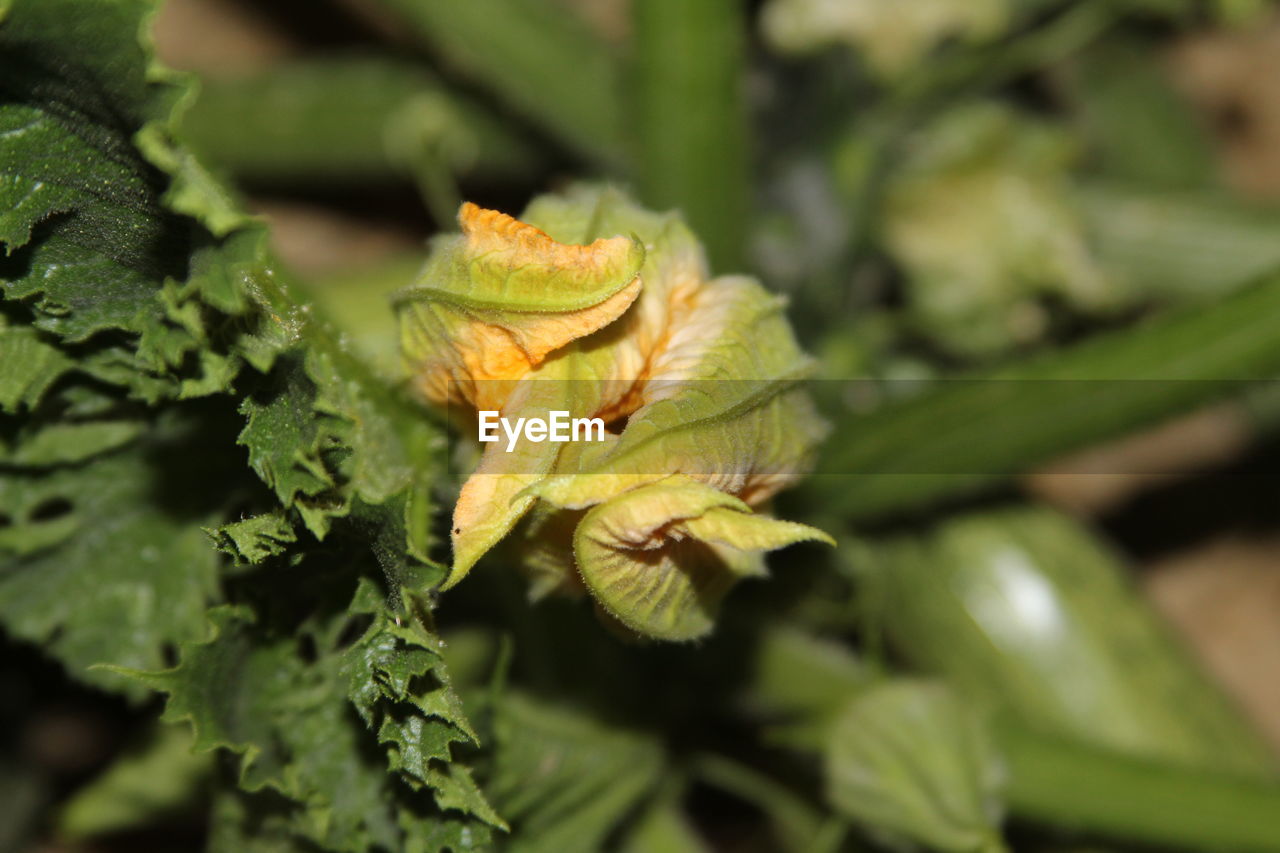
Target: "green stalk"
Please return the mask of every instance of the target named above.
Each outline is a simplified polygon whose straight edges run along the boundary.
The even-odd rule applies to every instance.
[[[527,174],[538,167],[540,158],[534,149],[484,109],[447,89],[414,64],[369,58],[291,62],[239,78],[204,81],[197,101],[183,117],[183,131],[192,145],[217,164],[244,180],[282,182],[386,180],[412,178],[439,168],[452,174],[483,173],[488,180]]]
[[[621,64],[609,46],[561,4],[547,0],[380,0],[381,5],[399,16],[446,63],[489,90],[571,148],[603,164],[614,165],[624,161],[624,112],[620,97]]]
[[[1011,810],[1016,815],[1049,824],[1141,842],[1178,848],[1226,851],[1280,851],[1280,783],[1259,782],[1150,761],[1073,742],[1045,737],[1006,722],[995,730],[1008,767],[1009,781],[1006,793]]]
[[[1280,276],[1272,276],[1221,299],[1214,307],[1195,307],[1162,316],[1142,326],[1102,335],[1076,346],[1046,354],[1019,365],[957,381],[944,381],[916,397],[863,414],[852,413],[842,416],[809,483],[809,494],[819,497],[824,511],[860,521],[918,507],[987,487],[1052,458],[1243,390],[1242,380],[1268,379],[1280,373],[1280,340],[1274,325],[1280,310]]]
[[[745,22],[741,0],[637,0],[633,5],[637,58],[636,78],[637,118],[634,126],[640,142],[639,177],[644,202],[657,207],[679,207],[703,240],[716,271],[729,272],[742,269],[749,208],[748,122],[743,89]]]

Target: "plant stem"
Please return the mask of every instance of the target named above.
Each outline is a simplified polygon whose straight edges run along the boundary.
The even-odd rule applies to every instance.
[[[704,242],[716,272],[733,272],[742,268],[749,209],[748,125],[743,86],[745,23],[741,0],[638,0],[633,4],[637,55],[636,84],[640,190],[644,201],[654,207],[678,206]]]
[[[1246,389],[1250,383],[1280,375],[1280,336],[1275,335],[1275,319],[1280,309],[1280,276],[1275,275],[1225,297],[1209,309],[1198,306],[1160,317],[1142,326],[1099,336],[1076,346],[1043,355],[1020,365],[960,380],[948,380],[902,403],[887,404],[866,414],[848,413],[841,418],[808,486],[827,512],[860,521],[915,508],[992,485],[1054,457]]]
[[[1008,803],[1016,815],[1047,823],[1129,840],[1179,848],[1245,851],[1280,851],[1280,783],[1249,780],[1163,764],[1074,742],[1048,738],[1008,723],[997,728],[998,738],[1009,768]]]

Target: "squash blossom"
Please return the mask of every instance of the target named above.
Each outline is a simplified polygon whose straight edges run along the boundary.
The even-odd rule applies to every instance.
[[[552,593],[589,594],[602,612],[638,634],[672,640],[694,639],[710,632],[718,603],[738,579],[764,574],[763,552],[804,540],[832,541],[825,533],[805,525],[771,518],[763,512],[772,496],[805,473],[826,428],[800,384],[813,364],[800,350],[783,313],[784,301],[748,277],[710,277],[702,248],[678,216],[645,211],[614,189],[582,186],[560,195],[537,198],[519,219],[464,203],[459,215],[461,233],[437,238],[417,283],[397,295],[403,348],[416,389],[427,399],[471,416],[498,412],[504,420],[550,418],[554,412],[597,418],[610,427],[594,441],[497,441],[484,444],[478,467],[461,488],[452,523],[453,564],[445,589],[461,580],[481,556],[525,519],[520,546],[535,598]]]

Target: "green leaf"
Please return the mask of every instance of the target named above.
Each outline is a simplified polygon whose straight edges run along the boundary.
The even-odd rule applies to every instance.
[[[245,428],[237,441],[249,448],[249,464],[274,491],[282,506],[297,509],[313,534],[322,538],[327,531],[330,515],[344,512],[346,508],[337,492],[335,479],[321,453],[339,447],[335,424],[316,411],[317,390],[296,358],[280,363],[263,391],[245,398],[240,409],[247,416]]]
[[[425,528],[418,521],[432,505],[425,490],[442,468],[440,458],[446,442],[439,426],[377,378],[358,359],[334,346],[327,330],[310,324],[302,327],[307,348],[286,355],[240,406],[248,421],[238,441],[249,448],[249,464],[275,492],[283,507],[297,510],[310,532],[323,539],[334,519],[347,516],[357,498],[375,506],[414,494],[415,500],[409,502],[415,517],[405,530],[414,534],[413,549],[423,556],[431,544]]]
[[[777,845],[789,853],[813,853],[838,850],[848,828],[844,820],[826,813],[780,782],[751,768],[717,755],[700,756],[696,763],[696,772],[700,779],[710,785],[732,794],[754,805],[768,817]]]
[[[255,516],[207,530],[218,549],[238,560],[250,563],[260,563],[268,558],[285,553],[297,539],[293,526],[279,511]]]
[[[612,164],[623,160],[627,150],[626,119],[622,64],[613,49],[570,10],[547,0],[476,0],[461,5],[447,0],[378,0],[380,4],[403,20],[408,29],[436,51],[450,66],[462,72],[581,153]]]
[[[237,464],[215,450],[226,436],[207,427],[217,422],[204,407],[190,412],[174,411],[154,422],[144,440],[79,467],[49,471],[0,469],[0,503],[11,523],[0,529],[0,619],[13,635],[38,643],[66,665],[74,677],[99,685],[120,689],[120,679],[88,667],[101,663],[152,669],[162,664],[164,647],[199,636],[205,608],[217,595],[218,559],[200,528],[221,518],[228,472],[234,478]],[[192,482],[201,482],[202,490],[191,490]]]
[[[40,643],[81,678],[119,689],[121,673],[133,674],[131,695],[144,685],[170,693],[169,716],[193,721],[200,749],[223,747],[241,753],[241,782],[253,797],[222,797],[214,845],[258,835],[291,844],[301,839],[336,850],[482,848],[500,822],[449,747],[475,739],[446,680],[435,635],[408,627],[428,618],[420,601],[392,613],[376,595],[353,613],[337,605],[359,572],[377,572],[419,591],[440,581],[443,572],[422,560],[430,548],[431,492],[443,443],[439,428],[360,363],[273,271],[262,229],[170,134],[190,82],[154,68],[144,33],[154,3],[20,2],[8,4],[0,36],[6,98],[0,107],[0,194],[14,203],[2,222],[7,254],[0,262],[4,353],[29,354],[31,364],[0,383],[0,400],[20,417],[0,424],[6,466],[0,465],[0,618],[13,635]],[[259,566],[217,581],[224,562],[216,547]],[[318,536],[342,530],[313,554],[294,528],[299,521]],[[357,646],[376,645],[386,656],[375,661],[351,649],[368,621],[375,626]],[[232,383],[243,392],[248,424],[235,424]],[[162,671],[167,647],[183,648],[178,667]],[[234,443],[237,425],[252,457]],[[237,602],[207,610],[227,593]],[[208,620],[215,636],[198,642]]]
[[[1072,142],[1065,132],[986,102],[949,111],[911,139],[904,164],[890,176],[884,218],[885,246],[907,275],[912,317],[945,347],[964,355],[991,355],[1014,345],[1039,340],[1049,321],[1038,299],[1053,294],[1079,310],[1096,313],[1115,306],[1121,294],[1086,244],[1083,219],[1067,182]]]
[[[849,702],[833,726],[826,755],[827,793],[833,807],[874,831],[914,840],[935,849],[960,853],[1005,850],[999,834],[1002,767],[982,723],[946,687],[936,683],[903,680],[886,682],[862,693]]]
[[[526,134],[517,134],[477,102],[438,82],[417,62],[370,57],[328,56],[276,63],[250,72],[203,81],[198,98],[182,119],[182,134],[203,157],[249,182],[290,182],[301,186],[316,181],[357,184],[406,178],[433,168],[494,180],[527,175],[542,159]]]
[[[899,512],[984,488],[1057,456],[1244,390],[1249,381],[1273,377],[1280,369],[1280,342],[1269,320],[1280,307],[1280,277],[1269,275],[1207,306],[1195,306],[1156,318],[1133,329],[1109,333],[987,373],[943,383],[909,399],[888,404],[872,412],[849,412],[840,418],[807,486],[827,511],[863,519]]]
[[[1163,190],[1112,183],[1089,183],[1077,190],[1089,234],[1099,259],[1118,286],[1136,299],[1193,301],[1205,304],[1280,267],[1276,236],[1280,231],[1280,211],[1273,207],[1247,203],[1210,192]]]
[[[1152,52],[1160,50],[1157,44],[1123,37],[1106,41],[1085,52],[1071,64],[1065,80],[1083,138],[1091,144],[1093,167],[1107,180],[1130,183],[1150,190],[1205,188],[1214,186],[1218,165],[1209,128],[1195,112],[1190,101],[1176,90],[1169,68],[1152,60]]]
[[[896,651],[913,666],[943,678],[975,706],[1007,710],[1028,726],[1112,748],[1199,767],[1244,773],[1269,773],[1276,767],[1265,746],[1161,624],[1155,612],[1130,585],[1128,568],[1090,531],[1067,516],[1045,508],[1017,507],[995,511],[959,515],[907,537],[895,537],[846,552],[864,595],[876,603],[883,630]]]
[[[386,746],[390,769],[402,773],[412,784],[433,787],[439,807],[472,813],[494,827],[507,828],[477,788],[465,768],[448,763],[452,743],[478,743],[440,659],[444,643],[426,630],[418,618],[404,619],[388,610],[372,583],[362,582],[352,606],[353,613],[373,615],[373,620],[360,640],[346,653],[349,676],[348,695],[366,724],[378,733],[378,741]]]
[[[40,467],[78,463],[127,444],[138,437],[147,426],[144,422],[137,420],[99,420],[80,423],[72,422],[57,422],[48,424],[20,437],[13,445],[0,439],[0,464],[28,467]]]
[[[637,822],[620,849],[624,853],[706,853],[709,849],[689,820],[680,809],[678,803],[671,801],[662,801],[649,809]]]
[[[54,381],[72,367],[73,361],[61,349],[46,340],[45,336],[29,326],[4,325],[0,319],[0,363],[6,366],[0,374],[0,412],[15,413],[22,408],[30,409],[35,407]]]
[[[58,819],[59,834],[72,840],[110,833],[143,825],[191,806],[210,776],[213,768],[208,756],[193,754],[190,733],[175,726],[158,726],[144,745],[117,760],[102,774],[80,790],[63,806]]]
[[[213,853],[316,853],[317,846],[295,831],[293,811],[289,800],[271,793],[250,795],[229,784],[216,791],[210,817],[209,837],[206,849]]]
[[[579,711],[549,704],[517,692],[505,692],[494,709],[495,760],[486,789],[495,804],[510,821],[514,830],[509,849],[534,853],[568,853],[599,850],[606,836],[657,784],[665,762],[661,750],[652,737],[599,721]]]
[[[160,205],[164,178],[133,145],[132,136],[145,122],[164,114],[169,105],[154,95],[144,62],[131,61],[129,48],[137,44],[138,21],[151,4],[139,0],[117,3],[88,16],[76,0],[17,2],[0,30],[0,74],[5,96],[0,118],[0,231],[6,256],[0,263],[0,283],[6,298],[33,298],[40,327],[78,341],[107,328],[140,331],[143,314],[161,309],[151,298],[155,282],[183,271],[192,235],[189,227]]]
[[[248,219],[229,210],[229,198],[167,140],[168,125],[186,90],[153,69],[139,42],[140,28],[153,3],[131,0],[86,14],[78,0],[16,1],[0,31],[0,73],[5,97],[0,107],[0,232],[0,299],[24,302],[44,343],[83,342],[90,348],[75,353],[81,371],[152,402],[162,398],[203,396],[227,388],[241,362],[232,347],[252,326],[240,317],[250,308],[237,272],[247,264],[262,263],[260,227],[229,236],[228,232]]]
[[[758,705],[763,713],[780,720],[780,726],[771,727],[774,738],[781,734],[789,744],[812,747],[822,736],[831,717],[840,711],[852,695],[874,683],[878,676],[876,669],[859,658],[844,644],[812,635],[795,627],[779,626],[766,629],[759,638],[749,696],[753,705]]]
[[[251,792],[269,789],[295,801],[288,818],[293,830],[330,849],[356,851],[373,843],[400,850],[404,825],[447,811],[455,822],[470,814],[489,825],[503,826],[463,767],[451,764],[450,744],[473,741],[459,702],[445,679],[439,656],[440,644],[408,611],[389,612],[372,585],[363,581],[348,613],[309,617],[294,634],[281,634],[256,621],[248,608],[227,606],[209,611],[214,634],[205,642],[185,645],[178,667],[167,671],[129,673],[144,683],[170,695],[164,719],[190,721],[199,751],[224,748],[240,754],[240,785]],[[363,636],[348,647],[342,641],[354,619],[373,617]],[[483,824],[474,823],[470,833],[478,839],[486,834]],[[379,742],[386,746],[385,760],[372,748]]]
[[[1280,811],[1280,785],[1273,779],[1253,780],[1234,773],[1207,772],[1104,749],[1074,740],[1044,735],[1007,720],[993,729],[1009,769],[1008,799],[1011,809],[1020,816],[1080,831],[1143,843],[1154,849],[1236,850],[1269,853],[1280,851],[1280,838],[1275,833],[1276,816]]]

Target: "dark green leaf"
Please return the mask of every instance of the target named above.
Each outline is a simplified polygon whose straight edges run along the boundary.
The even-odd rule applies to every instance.
[[[132,675],[170,696],[165,719],[191,721],[199,750],[224,748],[240,754],[240,784],[249,791],[273,790],[295,802],[285,811],[292,830],[329,849],[358,851],[374,844],[401,850],[405,825],[422,826],[429,820],[460,823],[470,814],[492,825],[502,825],[462,767],[451,764],[450,744],[472,739],[460,705],[443,679],[438,640],[417,625],[406,611],[389,612],[371,584],[361,584],[350,614],[309,618],[295,634],[281,634],[256,621],[249,609],[225,607],[210,611],[214,634],[208,641],[186,645],[177,669]],[[342,645],[351,617],[374,618],[362,637],[347,648]],[[473,823],[468,830],[476,840],[487,835],[483,823]],[[385,758],[377,746],[386,743]]]
[[[46,340],[37,330],[25,326],[3,325],[0,320],[0,363],[6,367],[0,374],[0,412],[14,413],[21,408],[33,408],[55,380],[72,366],[72,360],[59,348]]]
[[[160,205],[164,176],[133,146],[133,136],[145,122],[162,115],[171,104],[156,96],[143,62],[135,61],[139,19],[151,4],[138,0],[116,3],[87,16],[76,0],[44,0],[18,3],[0,30],[0,209],[0,236],[8,255],[0,263],[0,280],[7,298],[32,298],[39,314],[38,326],[79,341],[102,329],[139,330],[147,312],[161,309],[152,299],[155,284],[167,276],[183,276],[192,229]]]
[[[14,635],[42,644],[78,678],[119,689],[119,678],[87,669],[97,663],[152,669],[162,664],[164,647],[200,636],[205,606],[217,596],[217,556],[199,527],[217,522],[222,512],[227,472],[223,457],[209,453],[219,434],[202,426],[213,420],[206,412],[173,413],[152,425],[145,440],[79,467],[51,471],[0,471],[0,505],[11,521],[0,533],[0,619]],[[201,465],[171,466],[175,459],[199,458]]]

